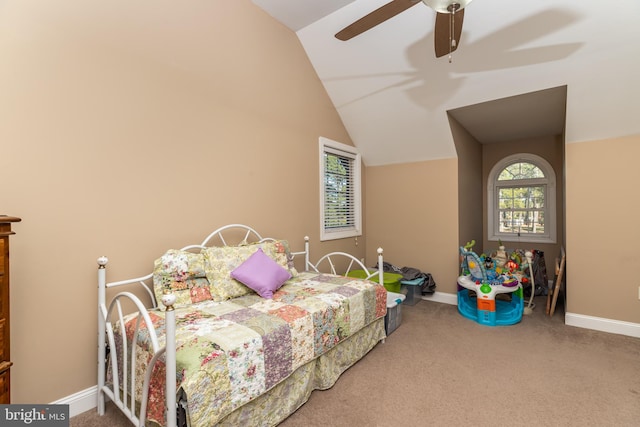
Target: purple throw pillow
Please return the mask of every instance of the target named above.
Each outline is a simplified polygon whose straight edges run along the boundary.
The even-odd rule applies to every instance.
[[[291,273],[277,263],[263,252],[261,248],[259,248],[239,266],[231,272],[231,277],[237,280],[258,293],[261,297],[269,299],[273,297],[273,293],[282,286],[284,282],[292,277]]]

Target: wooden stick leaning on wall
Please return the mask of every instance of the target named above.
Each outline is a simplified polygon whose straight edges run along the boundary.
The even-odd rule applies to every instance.
[[[547,296],[547,301],[546,312],[549,316],[553,316],[556,306],[557,300],[559,293],[563,280],[566,260],[566,256],[565,252],[564,247],[561,247],[561,253],[560,260],[556,259],[556,265],[555,272],[556,278],[555,283],[553,287],[550,291]]]

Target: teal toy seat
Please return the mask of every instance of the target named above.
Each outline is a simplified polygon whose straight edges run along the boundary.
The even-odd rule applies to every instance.
[[[474,252],[461,247],[460,252],[462,256],[462,274],[457,281],[458,289],[457,293],[458,311],[464,316],[481,324],[491,326],[511,325],[521,321],[524,309],[523,289],[521,284],[517,279],[505,275],[489,280],[483,263],[478,255]],[[510,294],[510,300],[495,299],[497,294]],[[475,297],[470,295],[469,290],[475,291]]]

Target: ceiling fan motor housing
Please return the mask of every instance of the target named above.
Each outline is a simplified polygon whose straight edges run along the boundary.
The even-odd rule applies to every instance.
[[[437,12],[446,14],[450,13],[454,13],[460,10],[465,8],[472,0],[459,0],[455,1],[449,0],[422,0],[425,4]]]

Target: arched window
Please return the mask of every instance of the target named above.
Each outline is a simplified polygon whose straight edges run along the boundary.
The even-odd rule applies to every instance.
[[[556,243],[556,179],[554,170],[548,162],[542,158],[532,154],[521,153],[505,157],[493,167],[488,177],[488,187],[487,191],[488,203],[488,240]]]

